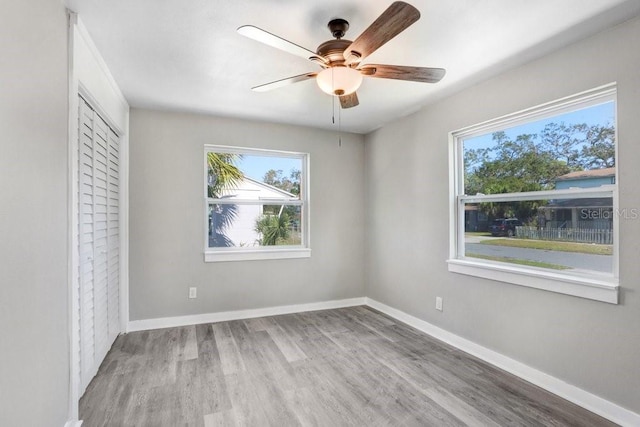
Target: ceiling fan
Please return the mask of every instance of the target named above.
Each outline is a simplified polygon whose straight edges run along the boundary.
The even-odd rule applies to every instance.
[[[362,61],[387,42],[410,26],[420,18],[420,12],[413,6],[400,0],[391,4],[354,42],[343,38],[350,25],[345,19],[333,19],[327,24],[334,38],[319,45],[316,52],[307,49],[252,25],[241,26],[237,30],[240,34],[263,43],[309,60],[324,68],[318,72],[310,72],[253,87],[255,91],[266,91],[314,78],[321,90],[331,95],[338,96],[342,108],[351,108],[359,104],[356,92],[363,80],[363,76],[420,82],[435,83],[443,78],[446,71],[441,68],[433,68],[406,66],[373,64],[363,64]]]

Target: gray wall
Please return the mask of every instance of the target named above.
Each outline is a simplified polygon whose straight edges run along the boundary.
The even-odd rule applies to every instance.
[[[13,2],[4,2],[0,19],[0,128],[2,132],[0,145],[0,426],[62,426],[67,420],[69,380],[69,356],[67,292],[67,20],[64,7],[59,0],[33,0]]]
[[[362,248],[364,240],[364,148],[362,136],[345,134],[339,147],[337,133],[298,127],[203,116],[132,109],[130,120],[130,319],[134,320],[267,307],[315,302],[364,296],[364,253]],[[300,259],[210,263],[203,262],[204,221],[203,198],[204,144],[214,144],[310,152],[311,238],[312,258]],[[198,286],[198,299],[188,299],[188,286]]]
[[[622,220],[620,225],[621,305],[614,305],[450,273],[445,262],[449,252],[448,132],[614,81],[618,81],[619,170],[620,208],[640,208],[640,188],[638,184],[638,165],[640,161],[640,51],[636,43],[640,38],[640,23],[637,19],[463,91],[417,113],[368,135],[365,142],[367,197],[367,296],[401,310],[635,411],[640,413],[640,327],[640,264],[638,260],[640,244],[640,220]],[[444,312],[435,311],[435,296],[444,297]]]

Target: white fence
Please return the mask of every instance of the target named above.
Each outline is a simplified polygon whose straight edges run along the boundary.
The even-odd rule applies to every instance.
[[[549,240],[574,242],[604,244],[613,244],[613,231],[609,229],[591,229],[569,228],[555,228],[547,227],[540,229],[536,227],[522,226],[516,227],[516,237],[526,239]]]
[[[607,229],[611,230],[613,226],[612,220],[608,219],[602,219],[598,220],[593,220],[585,221],[581,220],[573,221],[546,221],[546,227],[553,228],[563,228],[586,229],[595,229],[599,230],[603,229]]]

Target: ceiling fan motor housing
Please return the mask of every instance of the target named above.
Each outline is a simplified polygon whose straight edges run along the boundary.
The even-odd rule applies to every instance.
[[[341,18],[337,18],[330,21],[327,26],[335,39],[327,41],[318,46],[316,53],[325,59],[330,67],[343,65],[345,61],[343,53],[346,48],[352,44],[352,41],[342,39],[349,27],[349,22]]]
[[[327,41],[318,46],[316,53],[327,60],[330,66],[335,66],[344,64],[345,60],[343,53],[345,49],[351,45],[352,41],[344,39],[336,39]]]

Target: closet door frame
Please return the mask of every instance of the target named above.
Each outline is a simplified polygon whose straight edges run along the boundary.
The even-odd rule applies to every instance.
[[[120,136],[120,252],[119,279],[120,333],[128,332],[129,314],[129,282],[128,267],[129,249],[128,194],[129,170],[129,122],[130,106],[78,14],[69,9],[68,18],[68,139],[67,166],[68,172],[67,189],[67,247],[59,249],[67,251],[68,327],[69,347],[69,384],[61,385],[60,392],[68,395],[67,427],[79,427],[81,423],[79,419],[80,379],[79,373],[78,326],[78,296],[76,290],[78,286],[78,185],[77,181],[78,165],[78,136],[79,110],[78,95],[82,95]]]

